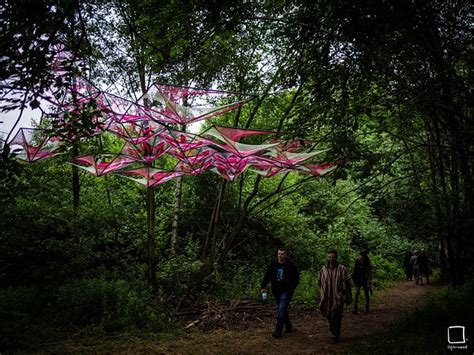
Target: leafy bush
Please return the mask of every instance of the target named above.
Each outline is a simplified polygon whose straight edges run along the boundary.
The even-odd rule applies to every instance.
[[[133,287],[123,280],[112,281],[98,278],[77,281],[56,287],[41,288],[37,287],[11,289],[0,291],[0,317],[2,321],[0,325],[0,349],[34,347],[38,342],[43,341],[54,333],[54,329],[60,327],[66,329],[72,326],[80,329],[91,326],[106,333],[117,332],[126,329],[141,329],[153,331],[161,331],[168,328],[168,319],[166,310],[160,307],[158,302],[148,291],[146,285]]]
[[[151,297],[146,291],[140,291],[130,288],[128,284],[123,280],[109,281],[102,279],[93,279],[91,280],[83,280],[60,287],[53,296],[55,303],[53,307],[59,311],[60,319],[58,319],[60,323],[64,323],[69,322],[79,327],[92,324],[101,325],[107,332],[119,331],[131,326],[141,328],[152,325],[160,325],[155,323],[159,318],[155,309],[152,308]]]
[[[249,298],[257,299],[259,296],[260,284],[265,271],[261,272],[250,265],[228,265],[224,273],[220,273],[217,277],[217,285],[216,296],[222,299]]]
[[[373,278],[375,287],[379,287],[383,286],[388,281],[400,279],[404,277],[403,271],[398,265],[397,261],[391,260],[379,255],[371,256],[371,260],[373,267]]]
[[[158,283],[160,286],[166,293],[171,294],[175,297],[180,298],[184,297],[190,293],[195,283],[193,279],[198,273],[202,265],[200,261],[183,255],[174,257],[167,260],[163,260],[158,267],[157,276]]]
[[[296,288],[293,300],[294,303],[305,308],[314,309],[319,301],[319,288],[317,284],[318,271],[302,271],[300,274],[300,285]]]

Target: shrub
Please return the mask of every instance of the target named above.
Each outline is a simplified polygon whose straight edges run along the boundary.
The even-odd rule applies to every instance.
[[[117,280],[113,281],[98,278],[94,279],[79,280],[59,286],[42,288],[36,287],[12,289],[0,291],[0,317],[2,321],[0,325],[0,348],[4,349],[21,347],[25,348],[34,347],[38,342],[43,341],[54,333],[54,329],[59,327],[66,329],[71,326],[82,329],[91,326],[106,333],[111,333],[131,329],[138,329],[154,331],[162,331],[168,328],[168,319],[166,310],[158,305],[159,301],[150,294],[146,285],[131,287],[125,280]]]

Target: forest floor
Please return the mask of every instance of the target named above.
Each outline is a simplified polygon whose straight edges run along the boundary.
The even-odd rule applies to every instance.
[[[371,311],[367,313],[352,314],[350,305],[344,312],[342,324],[342,335],[339,343],[332,343],[327,322],[315,309],[299,309],[290,304],[290,315],[295,329],[291,334],[285,334],[279,339],[274,339],[271,335],[275,320],[275,311],[273,305],[261,305],[257,315],[250,309],[249,313],[231,322],[219,322],[212,324],[203,321],[187,330],[185,334],[157,340],[145,337],[135,337],[128,334],[114,337],[74,336],[60,343],[51,344],[38,351],[38,353],[58,353],[157,354],[267,354],[278,353],[301,354],[321,354],[350,353],[352,348],[361,344],[365,339],[388,330],[393,322],[403,318],[411,312],[424,305],[430,293],[435,290],[437,286],[425,285],[415,285],[413,281],[398,282],[376,294],[371,303]]]

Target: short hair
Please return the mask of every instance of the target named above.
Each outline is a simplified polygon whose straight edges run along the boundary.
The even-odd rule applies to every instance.
[[[279,247],[278,247],[277,251],[282,251],[287,252],[287,249],[285,247],[281,246]]]
[[[328,251],[328,254],[336,254],[336,258],[338,254],[336,250],[334,249],[332,249]]]

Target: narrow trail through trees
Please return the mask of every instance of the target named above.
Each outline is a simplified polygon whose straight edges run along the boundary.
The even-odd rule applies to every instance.
[[[60,350],[72,350],[69,345],[77,351],[102,353],[106,352],[134,354],[140,353],[153,354],[230,354],[261,354],[284,353],[299,354],[303,353],[315,354],[350,353],[350,349],[368,337],[388,329],[393,322],[400,319],[425,303],[429,294],[437,288],[430,285],[416,285],[412,282],[398,282],[391,287],[380,292],[371,304],[371,313],[352,314],[350,305],[345,311],[343,317],[341,343],[334,344],[331,340],[327,322],[314,307],[314,311],[299,311],[291,309],[290,313],[295,330],[289,334],[284,334],[281,339],[272,339],[271,334],[275,322],[274,314],[262,318],[256,317],[259,321],[247,322],[243,325],[235,324],[229,327],[220,327],[205,331],[201,329],[190,330],[188,334],[167,340],[163,340],[155,342],[149,340],[136,338],[131,341],[123,339],[88,339],[87,345],[78,339]]]
[[[153,352],[178,353],[289,353],[293,354],[304,353],[319,354],[345,352],[360,341],[369,336],[387,329],[393,321],[402,318],[415,309],[423,305],[429,293],[436,288],[432,286],[417,285],[413,282],[400,282],[385,290],[381,291],[372,305],[370,313],[352,314],[350,305],[345,311],[343,317],[341,343],[336,344],[332,342],[327,321],[316,311],[296,312],[291,313],[295,330],[290,334],[284,334],[282,338],[277,340],[270,337],[274,324],[274,317],[254,327],[239,331],[229,330],[216,330],[206,333],[196,333],[146,349]]]

